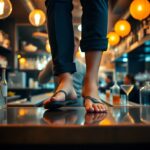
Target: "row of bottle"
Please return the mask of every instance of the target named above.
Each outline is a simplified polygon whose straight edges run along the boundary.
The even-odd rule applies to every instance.
[[[110,100],[110,95],[111,97],[111,103],[114,105],[130,105],[128,104],[129,100],[128,97],[130,93],[134,87],[134,85],[121,85],[122,90],[126,93],[127,97],[122,97],[125,95],[120,95],[120,88],[118,84],[117,83],[116,81],[115,83],[111,88],[111,89],[106,91],[106,100]],[[150,105],[150,81],[147,81],[145,85],[145,86],[140,89],[140,104],[145,105]],[[124,102],[121,102],[122,101]]]
[[[42,56],[44,57],[30,58],[20,58],[19,61],[19,68],[23,70],[23,69],[34,70],[42,70],[46,65],[50,59],[50,57]]]

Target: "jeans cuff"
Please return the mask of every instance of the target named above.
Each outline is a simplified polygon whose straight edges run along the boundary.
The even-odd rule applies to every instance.
[[[55,65],[54,68],[54,75],[57,76],[60,74],[65,73],[71,73],[71,74],[75,72],[76,72],[76,67],[75,63],[65,63],[63,64]]]
[[[100,39],[91,39],[81,40],[80,47],[81,45],[81,50],[82,52],[93,51],[103,51],[107,50],[108,46],[108,39],[106,38],[102,38],[104,39],[98,38]]]

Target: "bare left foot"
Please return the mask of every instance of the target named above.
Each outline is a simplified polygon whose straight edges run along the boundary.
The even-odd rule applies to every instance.
[[[66,73],[62,75],[60,75],[58,86],[55,92],[56,94],[49,99],[44,102],[44,106],[47,106],[50,102],[55,101],[65,101],[66,99],[66,95],[67,97],[67,98],[71,100],[75,100],[77,99],[77,95],[72,83],[72,76],[70,74]],[[61,91],[65,91],[65,93],[63,92],[59,92]],[[64,94],[66,93],[67,95]]]

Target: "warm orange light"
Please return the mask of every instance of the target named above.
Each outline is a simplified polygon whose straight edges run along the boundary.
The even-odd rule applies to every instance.
[[[119,20],[115,25],[114,29],[116,33],[122,37],[123,37],[127,36],[130,32],[131,30],[131,26],[129,22],[125,20]]]
[[[120,38],[118,34],[115,32],[109,32],[107,36],[108,38],[109,43],[111,46],[115,46],[116,45],[120,42]]]
[[[20,53],[19,55],[18,53],[18,59],[22,58],[21,57]]]
[[[142,20],[149,16],[150,12],[150,2],[147,0],[133,0],[133,1],[130,6],[130,12],[133,18],[137,19],[138,20]]]
[[[49,42],[49,40],[46,41],[46,46],[45,47],[47,52],[50,53],[51,52],[51,48]]]
[[[32,11],[29,16],[29,20],[32,25],[38,27],[36,26],[40,26],[44,24],[46,19],[45,13],[41,10],[40,9],[36,9]]]
[[[103,120],[98,124],[101,125],[107,126],[112,125],[112,120],[111,120],[107,118]]]
[[[20,109],[19,112],[19,116],[24,116],[26,113],[25,109]]]
[[[20,58],[19,61],[22,65],[23,64],[26,62],[26,59],[24,58]]]
[[[10,0],[0,0],[0,19],[3,19],[9,16],[12,12],[12,5]]]

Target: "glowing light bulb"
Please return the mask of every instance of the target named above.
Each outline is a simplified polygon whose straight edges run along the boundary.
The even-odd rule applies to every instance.
[[[31,12],[29,16],[29,20],[32,25],[38,27],[36,26],[40,26],[44,24],[46,19],[45,13],[41,10],[37,9],[36,9],[32,11]]]
[[[109,32],[107,36],[108,40],[110,45],[113,46],[117,45],[120,41],[120,38],[118,34],[114,32]]]
[[[78,26],[78,29],[81,33],[82,29],[82,25],[81,24]]]
[[[130,12],[132,17],[138,20],[142,20],[148,17],[150,13],[150,2],[147,0],[133,0],[130,6]]]
[[[130,23],[126,20],[121,20],[117,21],[114,27],[115,32],[120,36],[123,37],[127,36],[130,32],[131,31],[131,27]]]
[[[138,11],[142,11],[143,9],[142,5],[139,5],[137,8]]]
[[[0,1],[0,15],[3,15],[4,13],[4,5],[5,7],[4,1]]]
[[[121,25],[120,28],[120,30],[123,30],[121,31],[125,30],[125,26],[123,25]]]
[[[41,23],[40,22],[41,17],[39,13],[36,13],[34,17],[35,21],[35,23],[37,26]]]
[[[113,36],[111,37],[110,37],[113,42],[115,39],[115,37]]]
[[[11,0],[0,0],[0,19],[3,19],[7,17],[11,14],[12,10],[12,5],[10,1]]]

